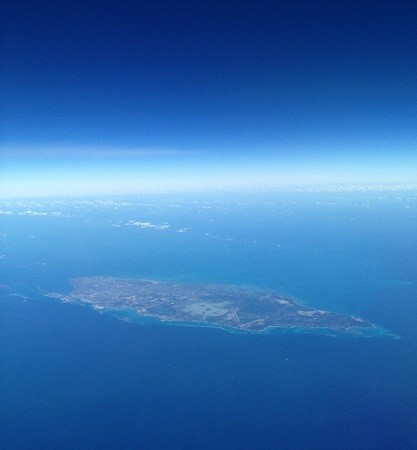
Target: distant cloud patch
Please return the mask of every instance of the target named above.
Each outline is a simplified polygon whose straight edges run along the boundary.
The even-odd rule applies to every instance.
[[[10,210],[0,210],[0,215],[10,216],[15,214],[21,216],[37,216],[41,217],[48,216],[57,217],[62,216],[62,213],[57,211],[48,212],[40,211],[29,210],[16,212],[16,213]]]
[[[145,229],[147,228],[152,229],[162,230],[167,229],[171,226],[170,225],[166,223],[160,224],[155,224],[148,222],[134,221],[132,220],[128,222],[127,221],[126,226],[131,226],[140,228]]]
[[[16,156],[21,157],[34,157],[32,156],[51,158],[49,159],[69,158],[74,159],[82,157],[83,159],[106,158],[124,158],[170,156],[197,154],[200,152],[193,150],[185,150],[165,148],[115,148],[80,146],[52,146],[48,147],[28,146],[11,146],[7,147],[0,147],[0,152],[5,156],[16,158]]]
[[[27,211],[23,211],[18,213],[18,215],[38,216],[48,216],[48,213],[44,212],[40,212],[29,210]]]

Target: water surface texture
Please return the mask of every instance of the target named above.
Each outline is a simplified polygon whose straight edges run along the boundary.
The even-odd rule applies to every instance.
[[[417,196],[414,191],[384,192],[326,192],[244,194],[185,194],[80,200],[74,199],[3,201],[0,205],[0,383],[0,444],[5,448],[228,448],[318,448],[411,449],[417,447],[417,247]],[[97,276],[164,280],[168,282],[237,285],[253,289],[273,291],[297,298],[305,307],[361,317],[389,333],[367,337],[319,335],[301,333],[241,334],[208,327],[179,327],[153,321],[130,323],[109,314],[101,314],[89,307],[44,296],[51,292],[70,293],[69,278]]]

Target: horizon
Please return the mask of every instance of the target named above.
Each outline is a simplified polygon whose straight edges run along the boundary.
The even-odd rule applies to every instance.
[[[379,185],[413,185],[417,183],[417,157],[409,152],[401,158],[392,155],[363,152],[353,156],[333,154],[291,155],[255,154],[236,156],[230,153],[212,154],[206,152],[150,149],[122,149],[69,147],[56,149],[38,147],[30,149],[8,148],[0,149],[0,198],[34,196],[134,194],[145,192],[223,190],[273,190],[345,185]]]
[[[415,29],[417,10],[413,5],[386,2],[376,5],[372,2],[339,2],[335,4],[302,2],[196,2],[185,7],[171,1],[118,4],[108,1],[76,5],[66,1],[34,6],[30,2],[10,3],[4,8],[2,33],[1,56],[6,63],[0,77],[0,85],[5,93],[1,115],[0,160],[0,196],[67,194],[76,191],[87,194],[185,189],[253,189],[313,184],[366,183],[413,183],[417,181],[417,92],[414,87],[417,40]]]

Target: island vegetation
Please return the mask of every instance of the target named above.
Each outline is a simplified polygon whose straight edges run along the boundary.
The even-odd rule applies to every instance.
[[[104,277],[87,277],[71,279],[72,291],[68,294],[51,293],[47,296],[58,298],[65,302],[79,302],[92,305],[95,309],[125,312],[135,312],[138,316],[156,318],[163,322],[174,323],[209,325],[244,331],[261,332],[275,328],[330,329],[344,332],[354,329],[374,328],[374,324],[350,315],[308,308],[300,304],[295,298],[269,291],[251,289],[237,286],[204,284],[191,284],[139,279],[128,279]]]

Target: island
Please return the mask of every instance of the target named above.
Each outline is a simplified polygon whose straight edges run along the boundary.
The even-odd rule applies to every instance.
[[[232,331],[263,332],[275,329],[287,329],[294,328],[314,331],[322,329],[344,332],[374,328],[374,325],[360,318],[349,315],[308,308],[300,304],[295,298],[270,291],[258,290],[238,286],[222,285],[181,283],[140,279],[130,279],[102,277],[71,278],[72,291],[68,294],[50,293],[46,296],[57,298],[64,302],[73,302],[89,304],[95,309],[105,312],[133,313],[140,318],[154,318],[166,323],[196,325],[206,325],[224,328]]]

